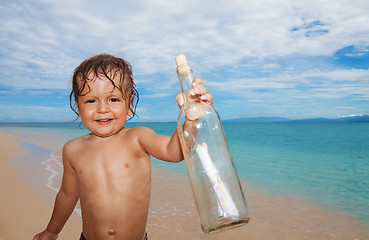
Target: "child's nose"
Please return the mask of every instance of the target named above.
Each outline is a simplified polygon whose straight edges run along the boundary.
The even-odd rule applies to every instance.
[[[105,113],[109,111],[108,104],[104,102],[99,102],[98,107],[98,109],[97,109],[99,113]]]

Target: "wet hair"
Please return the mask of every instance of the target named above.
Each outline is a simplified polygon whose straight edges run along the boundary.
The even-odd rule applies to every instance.
[[[108,79],[113,84],[114,88],[118,88],[121,92],[123,98],[127,101],[129,109],[133,114],[127,120],[131,120],[135,116],[137,116],[136,109],[139,99],[139,94],[135,87],[135,84],[133,80],[132,68],[129,62],[123,59],[104,53],[89,58],[83,61],[74,71],[72,82],[72,90],[70,94],[70,108],[78,115],[78,108],[72,99],[78,102],[78,97],[83,96],[82,93],[86,87],[89,88],[88,82],[94,79],[103,77]],[[119,87],[114,83],[113,79],[118,73],[119,77]],[[91,78],[91,73],[94,76]]]

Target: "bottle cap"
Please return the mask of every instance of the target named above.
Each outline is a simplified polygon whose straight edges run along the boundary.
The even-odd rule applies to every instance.
[[[176,63],[177,67],[184,64],[188,64],[188,62],[186,56],[183,54],[178,54],[175,58]]]

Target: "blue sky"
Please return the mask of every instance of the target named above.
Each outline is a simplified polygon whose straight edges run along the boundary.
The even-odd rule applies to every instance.
[[[23,121],[70,121],[76,119],[69,107],[70,80],[74,69],[83,59],[104,51],[126,59],[133,65],[134,77],[140,96],[138,108],[139,121],[175,121],[179,112],[174,96],[180,91],[178,79],[176,75],[174,57],[179,53],[185,53],[194,71],[195,76],[201,77],[214,97],[214,105],[222,119],[246,117],[285,117],[294,119],[324,117],[331,118],[353,115],[369,114],[369,0],[315,0],[305,1],[271,0],[227,0],[209,1],[187,0],[118,1],[74,0],[59,1],[37,0],[30,1],[2,0],[0,6],[0,122]]]

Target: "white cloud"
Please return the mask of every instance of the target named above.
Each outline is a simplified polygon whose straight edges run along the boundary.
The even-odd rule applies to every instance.
[[[336,116],[342,118],[347,117],[359,117],[364,116],[369,114],[350,114],[348,115],[338,115]]]
[[[314,86],[315,84],[320,87],[321,83],[315,83],[313,79],[317,79],[325,83],[332,85],[338,84],[345,81],[350,82],[359,81],[358,88],[363,86],[369,88],[369,84],[365,84],[369,81],[369,69],[340,69],[328,71],[315,69],[301,72],[285,72],[279,73],[273,76],[267,77],[251,78],[229,79],[223,82],[213,82],[210,80],[207,81],[207,85],[216,87],[220,90],[231,91],[239,89],[250,88],[270,89],[287,88],[294,88],[301,84],[305,85]]]
[[[354,46],[355,50],[345,56],[359,57],[368,51],[369,41],[369,2],[365,0],[329,0],[295,1],[285,0],[235,1],[198,1],[194,0],[182,1],[149,0],[143,1],[76,1],[72,0],[60,1],[35,0],[26,2],[14,0],[0,2],[0,83],[0,89],[68,90],[73,70],[85,58],[100,52],[108,52],[128,59],[132,64],[141,88],[152,89],[151,99],[166,97],[169,91],[173,92],[173,86],[178,84],[175,74],[174,56],[181,52],[185,52],[198,75],[221,74],[220,68],[232,69],[233,76],[225,83],[221,78],[207,79],[208,86],[215,91],[233,91],[265,89],[274,92],[262,93],[265,98],[282,94],[296,98],[306,97],[329,98],[346,96],[353,93],[360,95],[357,99],[368,98],[368,70],[333,67],[327,70],[317,69],[299,70],[297,66],[289,71],[281,72],[279,58],[293,56],[321,56],[330,57],[338,50],[348,46]],[[268,102],[256,95],[247,98]],[[267,74],[252,74],[254,68]],[[155,82],[150,81],[155,74]]]
[[[146,99],[150,99],[163,98],[170,96],[171,96],[171,94],[165,93],[153,93],[155,94],[144,95],[145,100]]]
[[[348,45],[369,45],[369,33],[367,27],[369,23],[367,12],[369,5],[366,1],[321,1],[310,1],[306,3],[290,1],[221,1],[216,4],[192,0],[185,3],[178,1],[149,1],[133,3],[127,1],[103,3],[98,1],[74,1],[52,2],[48,1],[14,2],[2,5],[2,31],[6,37],[2,37],[2,44],[10,48],[6,51],[16,62],[38,66],[46,75],[61,74],[67,78],[75,65],[89,54],[107,50],[130,57],[140,72],[150,73],[164,71],[173,71],[173,57],[180,51],[185,51],[192,57],[194,62],[204,71],[211,66],[237,64],[242,58],[262,58],[284,56],[290,54],[329,55],[339,49]],[[328,34],[306,37],[306,31],[316,32],[322,29],[328,30]],[[305,26],[299,34],[292,33],[290,29]],[[320,21],[322,25],[309,26],[315,21]]]
[[[254,103],[262,103],[265,101],[261,100],[251,99],[253,100],[248,100],[249,102]]]

